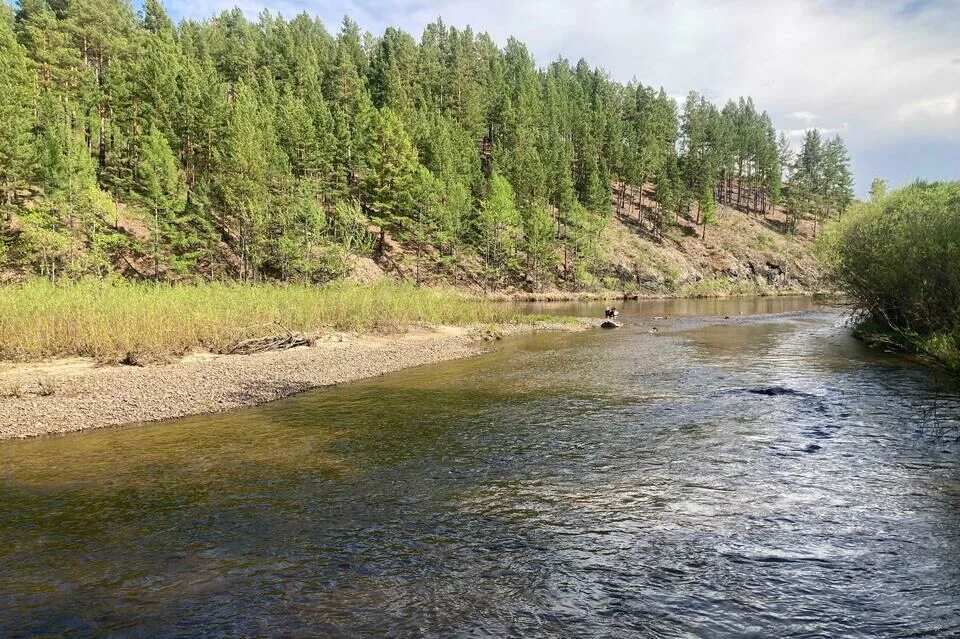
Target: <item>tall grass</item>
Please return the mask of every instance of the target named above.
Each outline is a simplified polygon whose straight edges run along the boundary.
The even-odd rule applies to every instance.
[[[276,322],[293,331],[396,331],[415,323],[460,325],[472,323],[499,323],[520,321],[523,316],[507,307],[468,298],[446,289],[421,288],[394,282],[369,285],[338,283],[320,287],[305,286],[220,284],[176,285],[89,281],[53,285],[43,279],[0,289],[0,360],[27,360],[63,356],[88,356],[104,361],[120,361],[130,354],[140,360],[159,360],[200,348],[220,353],[239,340],[281,332]]]
[[[818,252],[835,284],[853,298],[861,319],[860,334],[872,341],[891,343],[932,358],[942,366],[960,375],[960,182],[918,183],[898,190],[876,201],[859,205],[827,229],[818,246]]]

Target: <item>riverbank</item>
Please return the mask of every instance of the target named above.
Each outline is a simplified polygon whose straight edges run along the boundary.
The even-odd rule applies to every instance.
[[[311,389],[374,377],[412,367],[474,356],[487,350],[485,343],[500,337],[544,330],[581,331],[588,323],[535,322],[524,324],[416,327],[404,333],[391,335],[330,333],[317,339],[312,346],[244,355],[192,354],[172,364],[145,366],[101,365],[90,359],[80,358],[25,364],[6,364],[0,371],[0,439],[21,438],[168,419],[258,405]]]

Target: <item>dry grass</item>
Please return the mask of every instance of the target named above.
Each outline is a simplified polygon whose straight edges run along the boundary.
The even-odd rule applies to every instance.
[[[0,289],[0,359],[24,361],[53,357],[82,356],[112,362],[127,360],[158,361],[199,348],[222,353],[237,341],[276,333],[278,323],[291,331],[399,331],[414,323],[459,325],[477,323],[509,323],[532,319],[504,306],[467,298],[448,289],[423,288],[390,282],[373,285],[340,283],[322,287],[300,286],[219,284],[173,285],[91,281],[55,285],[39,280]]]

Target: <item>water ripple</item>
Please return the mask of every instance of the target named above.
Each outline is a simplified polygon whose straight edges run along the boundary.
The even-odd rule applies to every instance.
[[[0,636],[188,636],[960,637],[960,444],[931,437],[920,426],[935,405],[942,415],[960,415],[960,398],[924,371],[892,356],[866,351],[829,312],[721,322],[709,320],[658,321],[659,334],[649,334],[639,305],[623,315],[640,325],[614,332],[535,336],[510,342],[492,355],[307,394],[260,408],[180,422],[0,445]]]

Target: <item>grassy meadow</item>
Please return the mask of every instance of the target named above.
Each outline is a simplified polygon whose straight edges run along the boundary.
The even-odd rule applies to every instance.
[[[93,280],[55,284],[42,279],[0,289],[0,360],[28,361],[54,357],[85,356],[108,362],[132,358],[136,361],[157,361],[198,349],[221,353],[238,341],[284,332],[277,323],[291,331],[308,332],[323,331],[397,332],[415,323],[458,325],[477,323],[509,323],[535,319],[501,305],[469,298],[447,289],[421,288],[409,284],[386,282],[374,285],[339,283],[318,287],[294,285],[249,285],[218,283],[178,285]]]

